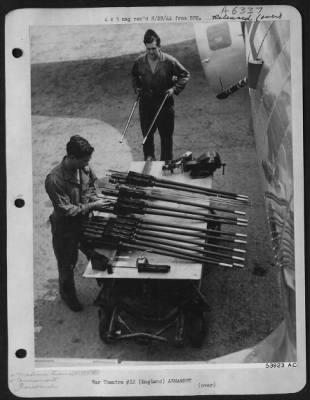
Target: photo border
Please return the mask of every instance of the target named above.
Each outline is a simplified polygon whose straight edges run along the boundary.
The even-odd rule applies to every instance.
[[[26,327],[25,329],[21,330],[13,340],[10,338],[8,348],[9,355],[18,347],[22,348],[25,347],[28,349],[28,354],[29,356],[24,359],[19,359],[17,363],[15,359],[9,358],[9,371],[11,375],[16,374],[15,385],[22,375],[25,379],[25,382],[33,380],[34,376],[37,380],[37,375],[40,376],[38,382],[48,380],[48,383],[54,382],[56,378],[60,381],[68,381],[72,380],[72,382],[77,380],[84,376],[88,379],[93,374],[98,375],[93,365],[90,365],[83,367],[83,371],[74,370],[73,374],[67,373],[66,372],[67,367],[51,368],[52,373],[47,377],[45,368],[39,371],[35,371],[35,375],[32,374],[35,367],[34,362],[34,353],[33,349],[34,344],[33,335],[34,335],[33,326],[29,327],[29,315],[33,318],[31,311],[29,313],[25,313],[20,317],[20,313],[14,314],[14,320],[16,315],[21,318],[22,325]],[[32,226],[32,214],[29,210],[32,205],[32,190],[29,190],[29,182],[24,183],[21,175],[14,176],[14,184],[21,189],[17,192],[12,190],[10,185],[12,184],[11,173],[9,173],[7,180],[8,193],[7,200],[7,209],[8,231],[7,230],[8,238],[8,270],[11,265],[21,265],[23,260],[22,257],[15,262],[15,256],[14,261],[10,258],[14,251],[10,247],[10,245],[16,237],[20,240],[25,234],[27,239],[25,243],[26,247],[25,252],[19,252],[24,256],[26,252],[29,261],[32,257],[32,253],[30,249],[32,249],[32,234],[29,234],[29,226]],[[15,119],[12,126],[12,119],[16,116],[17,110],[12,108],[12,110],[10,105],[10,109],[6,111],[8,112],[12,111],[12,115],[8,115],[7,136],[7,141],[12,139],[16,140],[20,139],[20,133],[25,125],[26,120],[26,125],[31,133],[31,121],[29,121],[29,116],[26,115],[24,120],[22,117],[23,124]],[[14,74],[14,82],[6,83],[8,88],[7,97],[8,104],[10,104],[10,85],[16,85],[16,77],[20,78],[17,83],[19,88],[23,87],[27,90],[29,90],[29,76],[22,75],[25,73],[29,73],[29,69],[24,68],[21,77],[19,69],[15,70],[10,68],[9,78]],[[25,207],[18,212],[18,216],[16,216],[16,207],[11,207],[16,198],[22,198],[27,199]],[[28,311],[33,309],[33,297],[28,293],[28,297],[23,299],[23,305]],[[29,143],[29,137],[19,143],[20,149],[27,149],[27,153],[31,155],[31,143]],[[8,291],[9,295],[8,304],[10,308],[10,293],[12,293],[15,288],[13,285],[12,280],[8,279]],[[304,299],[304,293],[300,290],[296,291],[297,299],[297,304]],[[36,397],[39,393],[43,397],[48,395],[42,391],[42,388],[35,388],[34,393]],[[10,59],[10,53],[9,49],[11,48],[12,42],[6,45],[6,60]],[[293,131],[297,129],[302,131],[302,127],[298,121],[294,117],[295,126],[293,126]],[[17,234],[14,227],[18,220],[18,226],[22,225],[23,228]],[[130,369],[135,373],[140,370],[140,367],[132,366]],[[108,396],[122,395],[127,396],[127,393],[121,393],[116,394],[114,393],[107,393]],[[168,368],[167,377],[172,370],[179,369],[173,366]],[[26,169],[30,168],[31,172],[32,167],[28,160],[26,160]],[[298,220],[299,223],[303,224],[303,215],[299,215]],[[149,370],[156,375],[157,366],[153,371],[154,367],[150,367]],[[291,375],[285,376],[285,372],[281,378],[282,379],[291,379]],[[30,102],[29,95],[26,99],[26,105],[29,106]],[[278,379],[277,371],[273,371],[275,375],[272,379]],[[294,67],[301,72],[297,61]],[[58,394],[57,390],[54,395],[63,397],[64,393]],[[25,42],[16,44],[16,46],[25,46]],[[31,260],[25,265],[28,269],[31,265]],[[26,277],[29,282],[32,278],[32,276],[31,274]],[[187,395],[200,394],[200,393],[188,392]],[[14,393],[19,395],[24,392],[21,390]],[[100,393],[93,393],[93,395],[102,396],[102,392]],[[71,392],[70,394],[67,390],[65,396],[72,396]],[[6,158],[10,160],[11,155],[7,153]],[[300,110],[302,110],[302,102],[299,103]],[[107,370],[111,370],[111,365],[107,366]],[[134,393],[130,395],[142,395],[139,393]],[[11,387],[12,391],[16,390],[16,387]],[[302,154],[304,149],[298,149]],[[303,203],[298,205],[303,209]],[[21,274],[24,279],[27,274]],[[222,394],[234,394],[231,392],[229,393],[219,393]],[[9,310],[9,319],[11,312],[11,307]],[[212,365],[211,369],[218,368]],[[259,377],[259,379],[267,379],[264,377]],[[302,173],[299,168],[297,173]],[[299,338],[299,344],[300,340],[304,340],[303,338]],[[191,366],[191,369],[196,369],[195,367]],[[294,178],[294,183],[296,186],[296,181]],[[245,367],[251,369],[249,365]],[[18,346],[14,343],[19,343],[19,346]],[[174,393],[171,393],[165,393],[165,395]],[[10,278],[9,272],[7,277]],[[32,338],[29,342],[30,335]],[[19,284],[23,284],[22,280]],[[51,377],[54,381],[50,381]],[[221,369],[224,369],[221,364]],[[17,37],[13,35],[15,39]],[[9,167],[8,163],[6,167]],[[24,228],[28,226],[28,229]],[[29,292],[29,287],[27,287],[27,288]],[[14,332],[17,329],[13,329]],[[41,386],[38,383],[37,386]],[[302,121],[302,114],[301,116],[300,115]],[[106,371],[105,367],[103,370]],[[218,8],[222,6],[217,6]],[[269,372],[270,377],[271,372]],[[144,393],[144,395],[149,395]],[[20,21],[21,25],[22,21]],[[259,373],[257,375],[258,378]],[[65,386],[67,386],[66,382]],[[71,385],[69,385],[70,389]],[[50,396],[49,392],[48,396]]]

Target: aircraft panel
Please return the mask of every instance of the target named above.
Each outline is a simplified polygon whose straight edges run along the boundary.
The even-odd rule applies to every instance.
[[[229,22],[212,22],[204,24],[195,24],[195,29],[196,39],[202,65],[208,81],[209,86],[214,90],[219,92],[235,83],[240,79],[246,76],[246,67],[243,34],[241,24],[234,22]]]
[[[295,256],[294,233],[294,195],[292,141],[291,81],[290,36],[290,23],[286,21],[275,21],[271,23],[246,24],[246,49],[248,59],[253,60],[260,58],[263,62],[256,89],[249,89],[256,146],[258,159],[261,169],[267,215],[276,264],[280,271],[279,275],[284,314],[285,318],[284,325],[285,338],[276,337],[273,349],[274,357],[296,357],[296,312],[295,289]],[[262,346],[261,351],[265,351]]]

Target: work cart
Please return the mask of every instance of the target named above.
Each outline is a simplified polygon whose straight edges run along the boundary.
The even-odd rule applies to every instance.
[[[97,254],[113,258],[111,269],[102,271],[93,263],[98,262],[93,259],[89,262],[84,274],[85,278],[96,279],[99,285],[99,293],[95,302],[98,307],[99,321],[99,333],[102,340],[106,343],[113,343],[120,340],[134,339],[138,341],[148,341],[152,340],[172,343],[176,346],[182,347],[188,343],[193,346],[198,347],[203,344],[207,330],[207,315],[209,308],[206,298],[202,290],[203,263],[196,263],[175,257],[155,254],[146,250],[129,249],[115,253],[113,249],[103,247],[95,249]],[[212,187],[212,176],[196,179],[190,178],[188,174],[180,171],[168,172],[163,170],[164,162],[149,161],[145,162],[133,162],[129,170],[157,177],[208,188]],[[156,216],[156,220],[169,221],[182,226],[182,219],[170,217]],[[193,226],[207,226],[203,222],[185,220],[186,224],[193,224]],[[151,218],[146,215],[145,220]],[[160,205],[160,200],[155,202]]]

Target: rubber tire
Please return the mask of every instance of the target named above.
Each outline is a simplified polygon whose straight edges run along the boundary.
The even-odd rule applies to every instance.
[[[109,344],[113,344],[116,340],[116,338],[112,335],[114,334],[109,334],[109,328],[112,315],[111,313],[107,312],[102,309],[99,309],[99,334],[100,338],[104,343]]]
[[[182,339],[178,339],[174,338],[173,343],[176,348],[184,348],[185,345],[183,337]]]
[[[207,313],[204,312],[191,316],[189,321],[187,322],[189,323],[191,328],[188,334],[190,343],[193,347],[198,348],[202,347],[203,343],[204,344],[207,333],[207,325],[206,314]]]

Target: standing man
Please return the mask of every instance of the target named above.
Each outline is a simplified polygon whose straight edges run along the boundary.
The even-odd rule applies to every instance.
[[[144,42],[146,49],[146,53],[138,58],[135,62],[132,69],[132,76],[134,91],[140,95],[139,111],[141,128],[143,137],[145,137],[159,108],[163,101],[167,93],[169,97],[166,100],[150,133],[143,147],[144,157],[145,160],[155,160],[154,145],[154,134],[157,127],[161,140],[161,160],[173,160],[174,105],[173,93],[178,95],[184,88],[190,77],[190,73],[172,56],[161,51],[160,44],[160,38],[155,31],[148,29],[144,36]]]
[[[54,252],[57,260],[59,276],[59,288],[61,297],[71,310],[80,312],[83,308],[77,297],[74,282],[74,270],[78,257],[78,252],[79,248],[87,254],[86,250],[82,248],[80,243],[81,225],[82,221],[87,218],[92,210],[101,210],[107,202],[103,199],[99,199],[95,193],[95,185],[96,177],[92,170],[88,165],[94,149],[87,140],[78,135],[71,137],[66,146],[67,155],[63,159],[47,176],[45,182],[45,187],[54,207],[54,211],[50,217],[52,232],[52,240]]]

